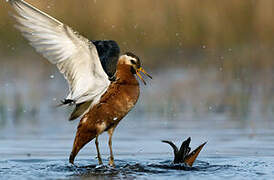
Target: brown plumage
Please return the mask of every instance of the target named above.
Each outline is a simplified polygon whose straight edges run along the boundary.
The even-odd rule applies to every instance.
[[[53,64],[55,64],[68,82],[71,91],[62,103],[64,105],[76,105],[75,109],[71,115],[69,120],[73,120],[82,117],[79,124],[69,162],[73,163],[75,157],[83,146],[96,137],[96,146],[98,155],[99,163],[102,164],[98,144],[98,136],[103,132],[107,130],[110,136],[109,143],[111,157],[109,165],[113,165],[113,158],[111,142],[112,135],[115,128],[121,119],[132,109],[139,97],[139,85],[135,75],[136,75],[145,83],[139,72],[142,72],[150,77],[141,67],[140,59],[132,53],[126,53],[118,58],[120,51],[118,44],[114,41],[100,41],[91,41],[77,33],[68,26],[31,5],[23,0],[7,0],[18,14],[14,16],[18,23],[16,27],[30,43],[34,48]],[[114,72],[116,72],[116,76],[113,76]]]
[[[133,108],[137,101],[139,97],[139,84],[136,78],[135,73],[139,76],[140,62],[139,58],[136,58],[136,62],[133,62],[128,59],[128,56],[120,56],[122,57],[118,60],[116,76],[116,80],[110,84],[106,92],[102,96],[98,104],[94,105],[81,119],[79,123],[74,142],[72,151],[70,157],[70,163],[74,164],[74,159],[83,146],[95,138],[96,138],[95,143],[96,145],[99,164],[102,164],[98,144],[98,137],[102,132],[108,131],[109,137],[110,158],[109,165],[114,165],[114,160],[112,150],[112,135],[115,129],[118,124],[127,113]]]

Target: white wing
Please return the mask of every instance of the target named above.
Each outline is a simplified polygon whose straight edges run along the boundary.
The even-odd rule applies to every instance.
[[[89,41],[72,30],[71,28],[39,10],[22,0],[9,0],[10,4],[14,7],[18,14],[19,15],[15,17],[19,24],[16,26],[22,33],[25,38],[29,40],[31,45],[40,53],[52,63],[57,66],[61,73],[63,73],[69,84],[70,88],[70,92],[67,99],[75,100],[76,104],[95,99],[98,100],[98,96],[105,92],[110,83],[106,74],[103,69],[95,46]]]

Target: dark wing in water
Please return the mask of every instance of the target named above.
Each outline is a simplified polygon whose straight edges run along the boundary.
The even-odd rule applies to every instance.
[[[95,40],[91,42],[96,46],[97,50],[102,66],[104,70],[108,76],[110,80],[114,80],[115,79],[114,75],[116,71],[116,67],[120,52],[120,49],[118,45],[115,41],[111,40],[103,40],[105,41],[99,40]]]
[[[174,143],[170,141],[163,140],[161,141],[168,144],[173,148],[174,154],[174,158],[173,162],[174,164],[185,163],[190,166],[192,167],[193,164],[200,152],[206,143],[206,142],[201,145],[194,150],[190,153],[191,148],[189,147],[191,139],[190,136],[187,140],[183,141],[183,142],[179,150],[178,149]]]
[[[178,148],[177,147],[173,142],[165,140],[162,140],[163,143],[165,143],[169,144],[172,148],[174,152],[174,154],[178,153]]]
[[[178,160],[182,162],[183,162],[185,158],[189,153],[191,149],[189,146],[191,141],[191,138],[190,137],[182,143],[179,151],[178,156],[182,158],[183,159]]]

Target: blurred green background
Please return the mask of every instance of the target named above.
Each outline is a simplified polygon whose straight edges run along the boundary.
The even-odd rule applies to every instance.
[[[247,1],[232,0],[228,1],[212,0],[213,1],[197,0],[188,1],[184,0],[161,1],[155,0],[133,0],[129,1],[121,0],[110,1],[104,0],[89,0],[85,1],[67,0],[27,0],[30,3],[68,25],[89,39],[112,39],[118,41],[122,52],[131,51],[140,56],[145,68],[152,74],[154,78],[147,87],[143,89],[142,99],[137,108],[136,113],[143,112],[148,116],[155,114],[171,119],[179,119],[218,115],[231,119],[269,121],[273,120],[274,104],[274,40],[274,21],[273,14],[274,2],[257,0]],[[43,113],[44,109],[64,97],[67,90],[65,82],[55,67],[50,64],[33,50],[13,26],[15,22],[10,15],[14,12],[6,1],[2,0],[0,5],[0,116],[2,123],[7,119],[18,119],[22,116],[35,118]]]

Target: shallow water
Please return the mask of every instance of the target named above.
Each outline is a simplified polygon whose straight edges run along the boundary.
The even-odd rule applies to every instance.
[[[97,166],[96,152],[94,142],[89,143],[78,155],[75,162],[76,166],[73,166],[68,163],[68,157],[70,152],[76,126],[77,122],[70,123],[65,121],[63,122],[49,123],[46,129],[39,123],[32,127],[35,131],[24,130],[24,131],[15,128],[13,132],[9,131],[1,131],[0,148],[0,175],[1,179],[35,179],[39,178],[46,179],[66,179],[83,178],[102,179],[109,178],[118,179],[122,178],[133,179],[168,179],[166,178],[179,179],[185,177],[189,179],[198,179],[202,178],[213,179],[225,178],[242,179],[246,178],[251,179],[270,179],[274,177],[274,153],[273,149],[274,143],[274,132],[270,129],[256,129],[250,130],[249,128],[237,127],[238,123],[231,123],[229,128],[221,127],[220,124],[225,124],[229,122],[224,121],[218,124],[211,120],[207,120],[207,127],[204,121],[197,120],[194,126],[192,121],[184,121],[184,125],[179,121],[165,121],[159,118],[154,120],[138,119],[133,115],[129,115],[120,125],[115,132],[113,142],[116,167],[113,168],[106,166]],[[167,145],[160,142],[161,139],[173,140],[177,145],[189,136],[193,137],[191,145],[194,148],[205,141],[208,141],[197,160],[192,168],[181,165],[173,165],[172,160],[173,156],[171,148]],[[105,165],[108,161],[107,135],[103,134],[100,138],[100,146]]]
[[[221,82],[207,79],[202,83],[198,76],[193,78],[197,71],[191,73],[180,70],[164,74],[151,73],[156,76],[148,87],[142,86],[140,99],[136,106],[121,122],[115,131],[113,139],[113,148],[115,157],[116,169],[105,166],[97,166],[96,151],[93,141],[83,148],[76,158],[75,162],[76,166],[69,165],[68,161],[78,120],[71,122],[66,121],[70,111],[68,108],[56,108],[59,99],[65,96],[66,85],[60,74],[52,70],[43,73],[26,71],[14,77],[0,76],[0,179],[87,179],[119,179],[123,178],[130,179],[179,179],[183,177],[189,179],[218,179],[222,178],[231,179],[274,179],[274,130],[273,113],[270,106],[258,100],[256,93],[250,96],[247,102],[240,96],[233,99],[239,99],[240,105],[236,104],[227,107],[223,101],[217,103],[219,98],[225,99],[223,95],[232,94],[223,90]],[[206,141],[208,142],[202,150],[198,159],[192,168],[172,164],[173,154],[171,148],[160,140],[171,140],[178,145],[188,137],[193,138],[190,147],[194,148]],[[109,153],[107,143],[107,133],[100,136],[100,148],[105,165],[107,164]],[[267,111],[258,111],[263,107],[269,107]],[[43,69],[43,65],[38,65],[37,69]],[[229,96],[228,100],[234,98]],[[244,91],[242,95],[247,95]]]
[[[47,160],[43,159],[25,159],[9,160],[0,163],[6,164],[1,169],[1,178],[14,179],[23,178],[30,179],[42,178],[49,179],[56,179],[87,178],[89,177],[93,179],[109,178],[116,179],[125,178],[130,179],[137,178],[152,179],[150,178],[165,179],[169,178],[176,179],[180,179],[184,177],[191,179],[207,178],[212,179],[219,179],[220,177],[227,178],[242,178],[255,179],[260,178],[271,179],[274,170],[270,170],[273,165],[273,158],[255,161],[251,158],[241,158],[221,157],[216,158],[212,157],[213,158],[201,158],[201,160],[197,161],[195,167],[189,168],[179,165],[176,166],[172,165],[170,161],[164,161],[152,159],[144,159],[137,161],[130,159],[116,160],[116,168],[112,168],[107,166],[96,166],[95,160],[81,159],[80,163],[85,165],[77,167],[69,165],[66,160],[62,159]]]

